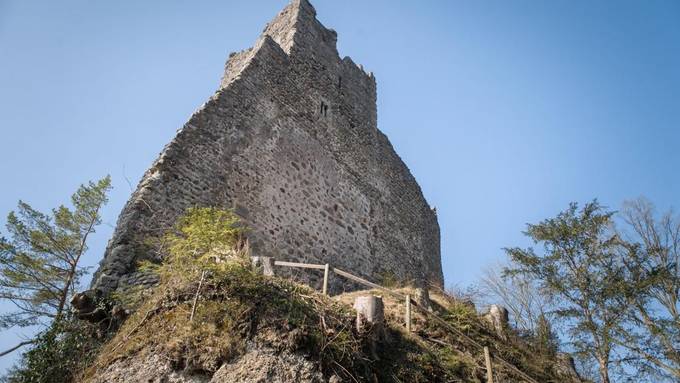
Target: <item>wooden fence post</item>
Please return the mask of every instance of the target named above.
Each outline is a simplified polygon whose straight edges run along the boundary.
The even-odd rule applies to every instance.
[[[405,317],[406,329],[407,333],[411,333],[411,299],[410,295],[406,295],[406,308]]]
[[[491,360],[489,351],[488,347],[485,346],[483,350],[485,359],[487,374],[487,383],[493,383],[493,374]]]
[[[416,300],[416,309],[422,310],[422,312],[441,326],[465,340],[469,344],[479,347],[483,347],[486,365],[487,375],[487,383],[493,383],[493,372],[490,353],[488,347],[484,347],[472,339],[440,317]],[[350,280],[371,288],[381,290],[387,294],[399,300],[406,298],[406,308],[405,319],[406,329],[409,334],[412,330],[411,321],[411,296],[402,294],[337,268],[332,268],[333,273]],[[276,261],[270,258],[262,257],[262,260],[258,260],[257,257],[253,257],[253,262],[257,265],[265,265],[269,263],[273,266],[296,267],[310,269],[324,270],[323,294],[328,294],[327,288],[329,273],[331,270],[329,264],[310,264],[294,262]],[[504,367],[509,369],[530,383],[538,383],[536,380],[499,356],[496,356],[496,362]],[[381,297],[374,297],[380,299],[380,311],[382,314],[382,301]],[[355,303],[358,312],[361,305]],[[377,315],[370,314],[372,317]],[[415,296],[418,297],[418,291]]]
[[[323,287],[322,291],[323,295],[328,295],[328,288],[329,268],[329,264],[327,263],[324,268],[324,274]]]

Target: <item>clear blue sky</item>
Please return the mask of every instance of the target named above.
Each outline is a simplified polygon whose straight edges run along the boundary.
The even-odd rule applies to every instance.
[[[483,268],[503,259],[502,247],[527,244],[520,232],[526,224],[554,215],[571,201],[583,202],[595,198],[616,209],[623,200],[645,195],[662,208],[680,204],[680,2],[676,1],[414,1],[314,0],[321,22],[338,32],[340,55],[348,55],[377,76],[379,128],[386,133],[421,185],[429,203],[437,207],[442,231],[442,255],[446,283],[465,285],[475,281]],[[20,198],[45,211],[65,201],[81,182],[111,174],[115,188],[104,214],[105,222],[92,242],[87,264],[98,262],[120,211],[131,191],[124,177],[134,185],[182,123],[216,90],[228,54],[251,46],[269,20],[286,4],[286,0],[248,1],[42,1],[0,0],[0,179],[0,215],[6,215]],[[13,344],[22,330],[0,334],[0,349]],[[2,358],[0,369],[6,368],[11,359]]]

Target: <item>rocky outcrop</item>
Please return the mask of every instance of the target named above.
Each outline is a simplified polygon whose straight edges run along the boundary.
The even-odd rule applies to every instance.
[[[214,375],[210,382],[215,383],[229,383],[233,382],[260,383],[286,383],[290,382],[319,383],[326,382],[317,365],[299,355],[288,352],[277,352],[272,349],[266,348],[250,347],[247,352],[235,360],[222,366]]]
[[[169,361],[158,354],[150,353],[143,357],[123,359],[117,361],[96,376],[91,383],[123,383],[134,382],[157,383],[232,383],[236,382],[247,383],[287,383],[291,382],[310,383],[321,383],[329,381],[320,373],[317,364],[307,360],[304,356],[285,351],[278,352],[272,349],[251,344],[244,354],[220,367],[214,374],[198,371],[185,371],[174,369]]]
[[[145,245],[149,237],[158,236],[170,227],[190,206],[214,206],[233,209],[250,228],[249,239],[253,255],[281,259],[330,264],[366,277],[389,273],[401,279],[442,284],[439,229],[436,216],[425,200],[419,186],[384,134],[377,129],[376,80],[348,57],[340,58],[336,48],[337,34],[317,21],[314,7],[305,0],[294,0],[266,28],[254,47],[230,56],[219,89],[189,120],[146,173],[120,215],[116,229],[93,281],[93,287],[105,292],[131,285],[154,284],[154,279],[137,271],[138,261],[157,257]],[[330,287],[336,292],[344,287],[341,280],[333,280]],[[312,273],[305,275],[308,283],[318,283],[317,276]]]

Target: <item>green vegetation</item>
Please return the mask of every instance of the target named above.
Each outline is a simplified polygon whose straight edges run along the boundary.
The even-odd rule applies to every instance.
[[[626,307],[626,325],[617,332],[615,343],[640,359],[635,363],[635,367],[657,379],[661,377],[680,381],[680,217],[670,210],[660,215],[656,214],[654,204],[643,198],[625,203],[621,213],[625,224],[623,229],[619,230],[619,236],[626,239],[626,251],[621,253],[633,294],[629,295],[628,299],[620,298],[621,307]]]
[[[68,299],[76,290],[86,270],[79,265],[88,248],[87,240],[101,222],[100,210],[107,201],[107,192],[111,189],[109,176],[82,186],[71,197],[72,209],[62,205],[47,214],[39,212],[23,201],[19,202],[17,211],[9,213],[6,226],[10,239],[0,238],[0,298],[12,303],[16,311],[0,315],[0,328],[39,326],[46,328],[34,338],[27,340],[8,350],[1,352],[0,357],[8,354],[25,345],[32,345],[31,349],[24,354],[19,364],[4,379],[11,382],[68,382],[74,371],[88,363],[88,358],[99,343],[91,335],[94,329],[70,317]]]
[[[110,188],[110,178],[107,177],[99,181],[83,185],[71,196],[73,210],[62,205],[52,211],[52,215],[41,213],[26,203],[19,200],[18,211],[9,213],[6,227],[12,239],[0,238],[0,299],[11,301],[16,306],[17,311],[0,315],[0,328],[7,328],[15,326],[29,326],[49,323],[60,318],[65,311],[68,299],[74,292],[84,271],[79,265],[81,258],[87,251],[87,238],[101,222],[100,209],[107,201],[107,193]]]
[[[526,234],[543,247],[544,253],[538,254],[532,249],[511,248],[506,250],[516,267],[507,272],[529,275],[540,282],[540,287],[555,297],[556,314],[570,324],[569,333],[573,347],[579,355],[593,357],[598,363],[601,383],[609,383],[614,331],[622,323],[624,313],[617,298],[629,293],[629,285],[626,280],[623,264],[616,262],[616,253],[620,245],[618,237],[610,231],[613,213],[603,209],[595,200],[579,210],[577,204],[571,204],[569,208],[556,217],[528,227]]]
[[[10,370],[7,375],[3,378],[3,382],[10,383],[61,383],[73,381],[78,375],[80,371],[92,363],[103,341],[96,333],[94,325],[65,316],[62,320],[56,321],[48,328],[40,333],[34,338],[32,348],[23,354],[20,365]]]
[[[595,200],[580,208],[574,203],[555,217],[528,226],[525,234],[541,248],[513,248],[505,249],[511,261],[502,277],[492,271],[486,275],[483,282],[492,295],[508,307],[524,338],[534,347],[544,353],[554,354],[560,345],[558,334],[564,337],[566,345],[580,361],[588,377],[603,383],[619,379],[643,381],[677,380],[680,376],[680,353],[677,347],[680,335],[680,219],[670,211],[659,217],[655,214],[653,205],[645,199],[627,202],[620,214],[604,208]],[[587,370],[595,366],[599,373],[591,374]],[[559,323],[558,332],[553,329],[553,323]]]
[[[129,290],[125,302],[134,312],[114,335],[102,334],[102,329],[64,317],[38,336],[34,347],[24,355],[21,368],[14,370],[5,380],[11,383],[89,381],[117,360],[159,355],[175,369],[209,376],[224,364],[242,355],[250,344],[306,355],[328,377],[336,375],[345,380],[361,382],[419,382],[482,381],[484,371],[479,350],[423,318],[419,319],[426,325],[418,336],[406,336],[398,315],[389,316],[383,336],[377,339],[355,329],[355,313],[346,305],[286,279],[264,276],[251,266],[247,242],[243,241],[245,229],[232,212],[211,208],[195,208],[188,211],[167,234],[155,243],[165,256],[162,264],[143,263],[140,268],[158,275],[160,284],[152,290]],[[444,305],[435,305],[435,309],[451,326],[492,347],[493,353],[505,358],[548,383],[553,371],[542,365],[538,367],[519,339],[500,340],[480,319],[473,307],[451,299]],[[512,373],[497,367],[497,375],[512,377]]]
[[[169,232],[155,242],[165,261],[160,264],[142,263],[142,269],[159,275],[159,284],[151,290],[128,291],[125,303],[133,313],[114,334],[103,334],[101,329],[64,317],[38,336],[34,347],[25,355],[20,369],[14,370],[5,380],[11,383],[92,381],[108,367],[121,360],[159,356],[175,370],[210,376],[222,366],[244,354],[251,345],[301,355],[315,363],[326,377],[336,375],[345,381],[368,382],[480,382],[486,379],[482,346],[489,346],[492,356],[501,358],[541,383],[565,381],[556,373],[554,338],[548,320],[537,320],[535,339],[529,342],[524,334],[509,328],[500,337],[469,303],[438,294],[432,309],[452,328],[447,328],[418,313],[415,318],[415,334],[405,334],[403,327],[403,302],[386,297],[386,324],[383,335],[377,338],[355,328],[355,312],[341,299],[332,299],[304,286],[282,278],[264,276],[251,265],[244,228],[232,212],[213,208],[193,208]],[[514,381],[523,379],[520,372],[500,363],[494,363],[494,374],[499,381]]]
[[[428,382],[449,381],[445,377],[457,370],[460,363],[453,355],[429,351],[413,340],[404,338],[401,332],[391,329],[387,338],[379,347],[380,360],[373,360],[368,343],[354,328],[354,314],[349,308],[315,292],[309,288],[284,279],[265,277],[251,267],[245,244],[241,242],[243,230],[232,212],[215,209],[191,209],[160,242],[168,251],[164,262],[159,265],[145,264],[145,268],[159,274],[160,281],[151,298],[144,301],[100,353],[98,359],[84,374],[85,381],[119,358],[142,357],[148,353],[160,354],[169,360],[175,368],[187,371],[213,373],[223,364],[243,352],[248,341],[278,349],[312,355],[327,375],[335,374],[344,378],[362,381]]]
[[[469,340],[454,333],[443,333],[435,323],[428,324],[427,334],[439,335],[449,346],[441,351],[453,353],[460,362],[457,369],[467,378],[465,381],[485,380],[484,371],[480,368],[484,362],[480,345],[489,347],[491,355],[501,358],[539,382],[563,382],[564,378],[559,376],[555,368],[555,355],[550,353],[543,353],[541,349],[529,342],[518,332],[511,328],[505,328],[503,337],[499,336],[486,321],[481,318],[472,305],[451,299],[445,307],[439,306],[440,316],[451,326],[461,333],[469,338]],[[517,372],[500,363],[494,363],[494,373],[499,381],[520,381],[525,380]]]

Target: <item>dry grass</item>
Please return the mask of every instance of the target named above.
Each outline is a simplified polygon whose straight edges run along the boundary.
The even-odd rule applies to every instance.
[[[433,312],[461,333],[473,340],[474,344],[438,324],[417,308],[412,310],[412,334],[406,334],[405,325],[405,302],[379,290],[362,290],[336,296],[332,298],[350,307],[358,296],[371,294],[383,297],[385,317],[389,327],[412,339],[422,347],[429,348],[438,355],[440,365],[450,361],[448,368],[457,370],[457,375],[467,381],[485,380],[484,359],[480,345],[489,346],[492,354],[507,361],[540,382],[566,382],[563,378],[556,376],[553,368],[555,363],[552,355],[539,355],[510,328],[506,329],[506,337],[500,338],[495,332],[492,326],[473,307],[442,292],[430,292]],[[497,381],[504,382],[512,382],[525,380],[515,371],[499,363],[494,363],[494,370]],[[416,291],[413,287],[392,288],[398,294],[416,296]]]
[[[123,325],[113,339],[104,346],[96,361],[82,376],[82,381],[90,380],[117,360],[128,358],[142,358],[151,353],[159,355],[168,361],[174,369],[210,374],[226,362],[242,353],[246,342],[254,341],[276,349],[304,353],[316,361],[326,376],[337,375],[349,381],[366,382],[440,382],[453,381],[464,365],[458,358],[445,355],[426,342],[405,335],[401,326],[388,326],[386,339],[378,346],[379,360],[373,358],[370,343],[354,329],[354,314],[350,305],[344,304],[347,299],[353,301],[353,293],[338,299],[330,299],[304,286],[281,279],[264,277],[245,267],[234,267],[223,280],[207,283],[197,306],[194,322],[189,320],[196,283],[157,290]],[[400,302],[385,299],[391,323],[397,323]]]
[[[200,297],[193,323],[189,318],[197,283],[157,290],[126,322],[111,341],[105,345],[96,362],[83,375],[84,382],[119,359],[142,357],[150,353],[162,355],[176,369],[197,371],[209,375],[226,362],[242,353],[246,342],[255,341],[277,349],[304,353],[316,361],[326,376],[337,375],[349,381],[366,382],[476,382],[484,378],[483,358],[477,350],[434,324],[421,312],[414,310],[412,316],[414,334],[406,334],[404,323],[405,302],[376,290],[358,291],[329,298],[301,285],[283,279],[265,277],[242,265],[233,268],[219,280],[207,283]],[[442,294],[430,293],[434,310],[449,323],[479,342],[491,344],[493,352],[507,357],[547,383],[555,380],[528,364],[527,349],[513,339],[502,344],[473,308]],[[387,325],[385,338],[378,346],[378,359],[373,359],[372,346],[354,327],[354,313],[351,308],[357,296],[367,294],[382,295]],[[414,288],[405,287],[395,289],[399,294],[415,296]],[[510,382],[513,377],[499,370],[499,377],[507,376]]]

